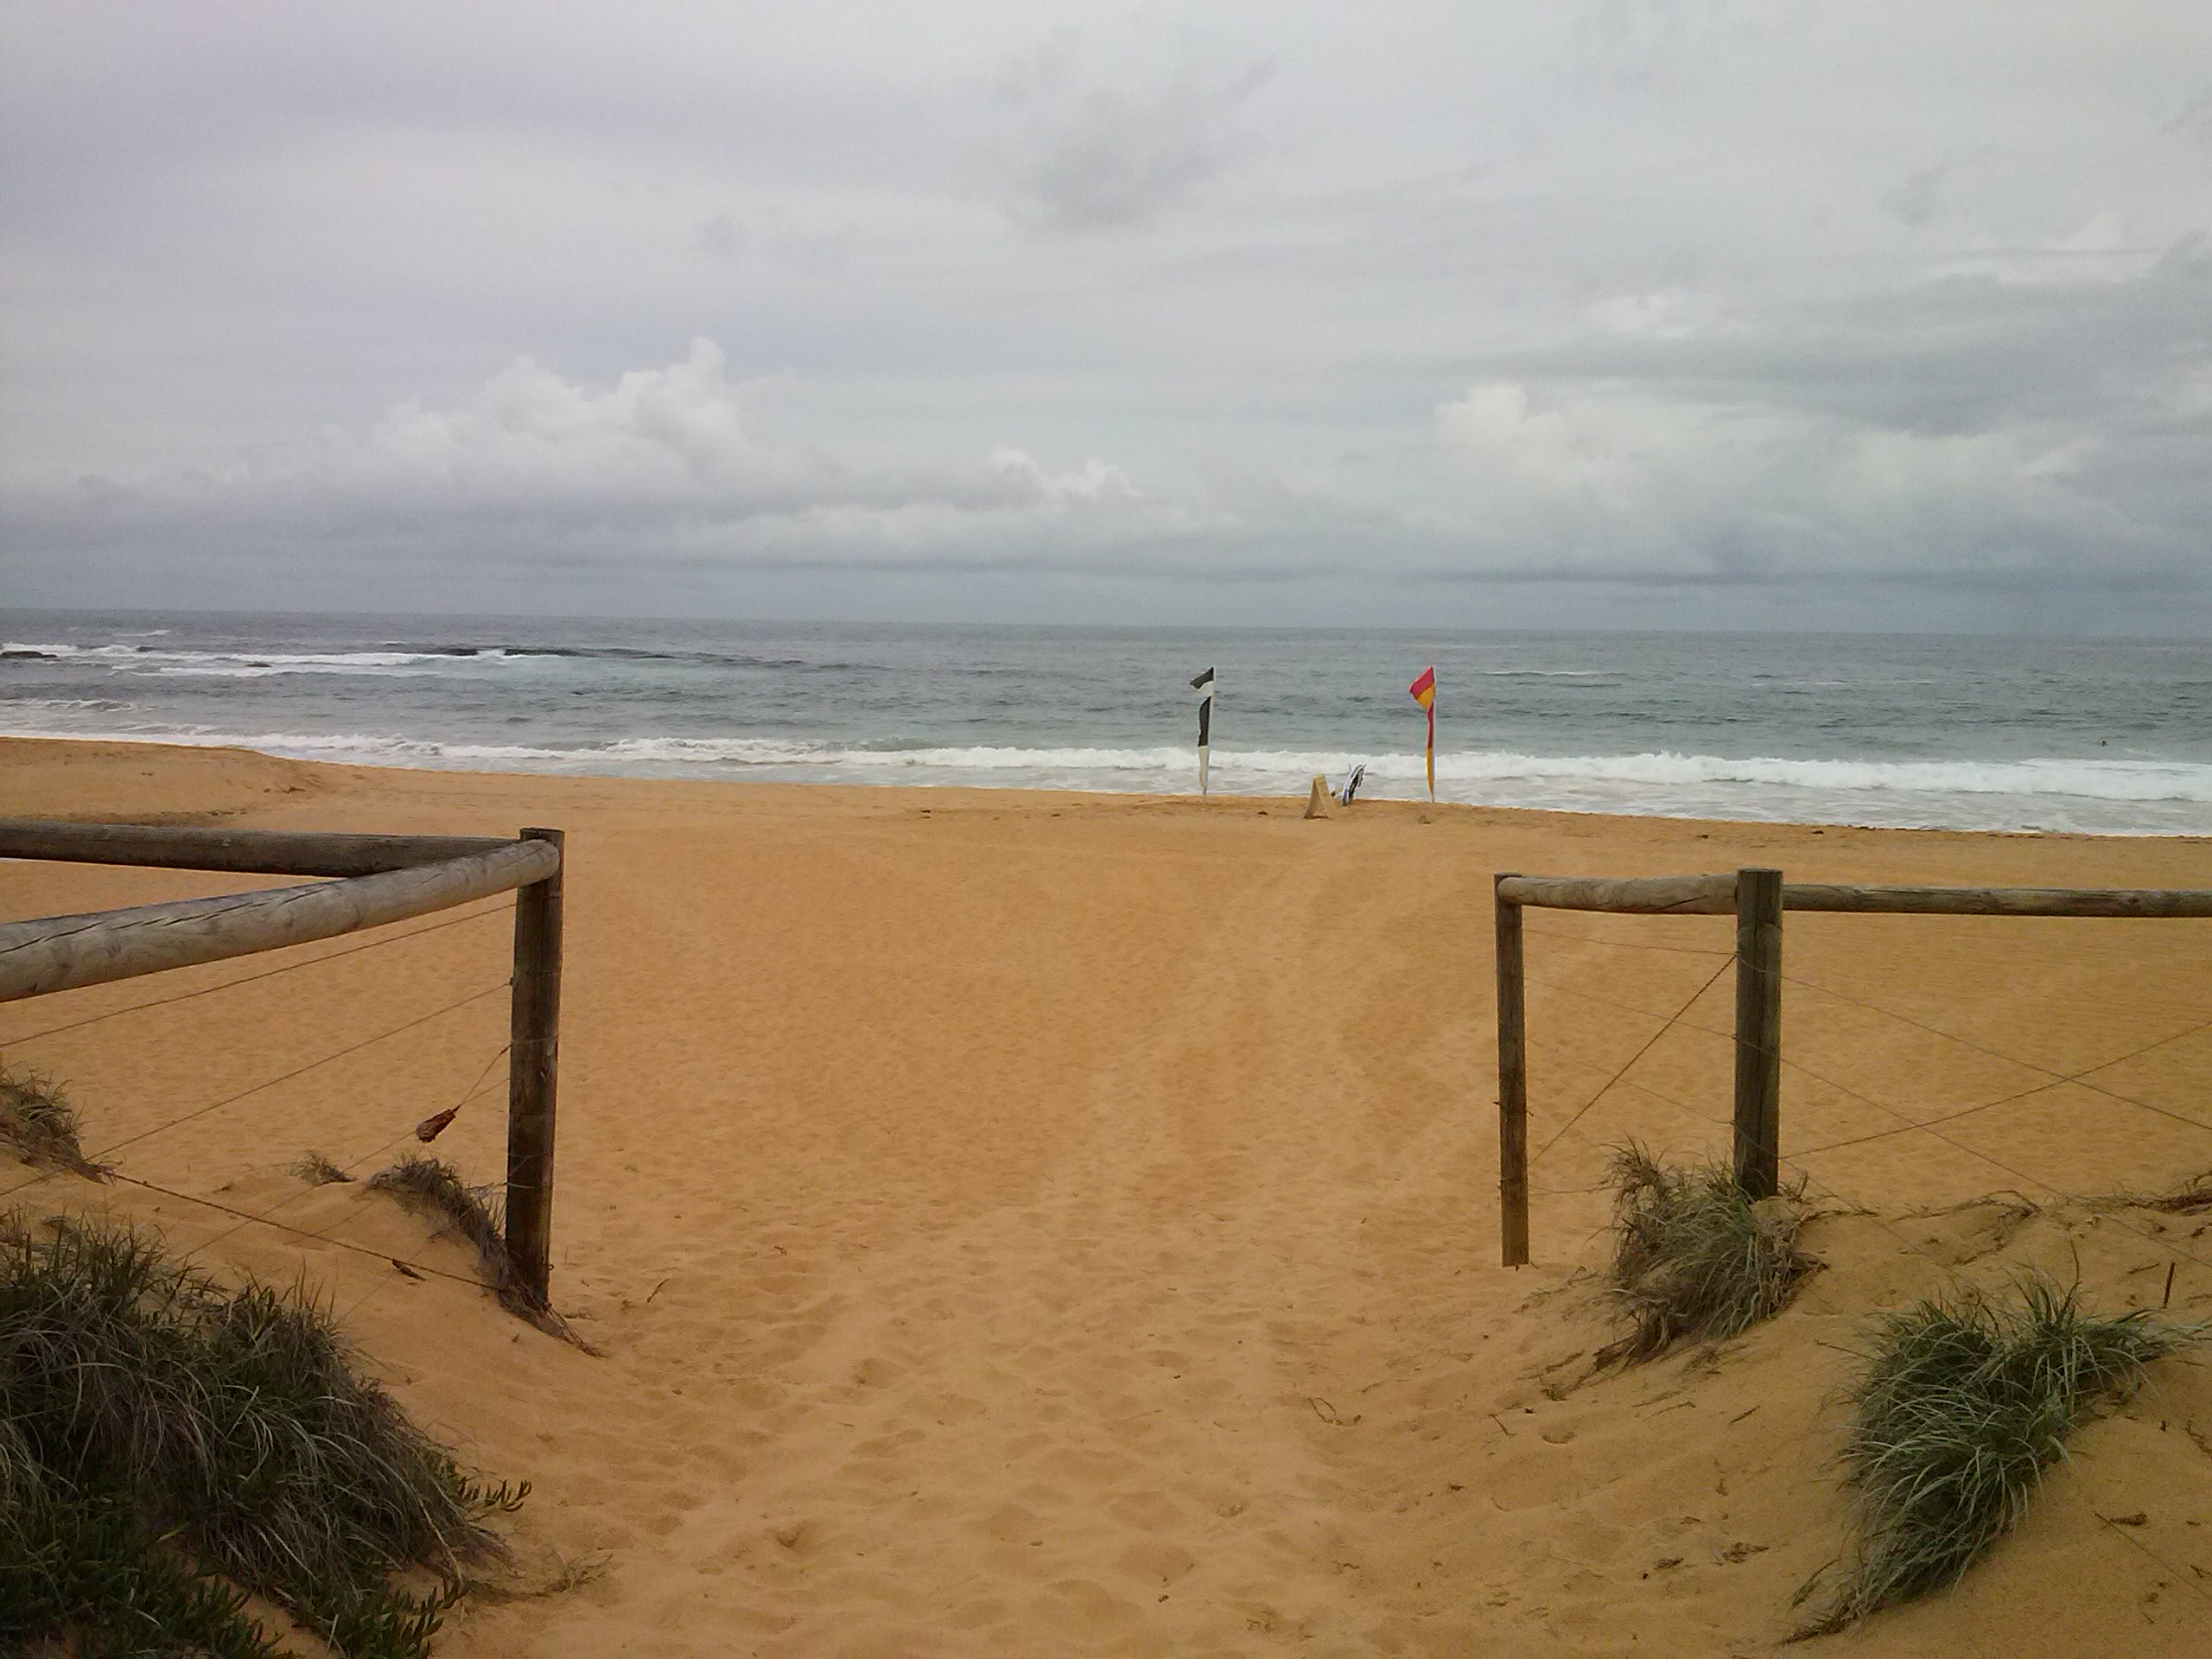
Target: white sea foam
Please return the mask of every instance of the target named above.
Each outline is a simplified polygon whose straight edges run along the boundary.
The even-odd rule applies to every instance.
[[[1478,669],[1477,673],[1482,677],[1521,678],[1618,678],[1617,671],[1611,670],[1553,670],[1522,668]]]
[[[168,649],[117,644],[93,645],[7,641],[0,644],[0,651],[35,653],[57,661],[103,664],[114,672],[153,674],[171,677],[252,678],[286,673],[352,674],[378,671],[428,671],[428,664],[451,669],[481,661],[513,661],[505,652],[493,647],[469,653],[395,650],[303,652]]]
[[[2007,761],[1883,761],[1739,758],[1664,753],[1578,756],[1475,751],[1438,754],[1439,798],[1456,802],[1604,812],[1916,827],[2067,830],[2102,833],[2212,834],[2212,765],[2171,761],[2035,758]],[[244,747],[290,757],[395,766],[1072,789],[1187,794],[1194,785],[1192,753],[1184,746],[1034,747],[985,746],[887,749],[766,737],[642,737],[575,747],[448,741],[368,734],[61,731],[0,711],[0,727],[35,734]],[[1408,799],[1423,792],[1423,761],[1420,753],[1214,749],[1212,782],[1217,794],[1296,794],[1316,772],[1338,781],[1354,761],[1366,764],[1370,794]]]

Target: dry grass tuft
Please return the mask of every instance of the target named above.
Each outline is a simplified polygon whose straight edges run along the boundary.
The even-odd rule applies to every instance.
[[[80,1119],[57,1083],[36,1072],[14,1072],[0,1067],[0,1140],[32,1166],[59,1169],[96,1178],[105,1173],[105,1166],[88,1162],[82,1151]]]
[[[2134,1201],[2136,1206],[2169,1214],[2196,1214],[2212,1210],[2212,1171],[2195,1177],[2185,1187],[2176,1192],[2139,1198]]]
[[[1738,1188],[1729,1166],[1715,1163],[1680,1169],[1664,1166],[1643,1147],[1633,1142],[1616,1152],[1613,1161],[1615,1252],[1611,1274],[1614,1297],[1632,1324],[1630,1332],[1598,1355],[1598,1363],[1649,1360],[1683,1339],[1716,1340],[1733,1336],[1780,1312],[1818,1262],[1796,1245],[1802,1220],[1802,1187],[1775,1199],[1753,1203]]]
[[[467,1242],[478,1255],[481,1280],[505,1308],[541,1330],[592,1354],[599,1351],[585,1340],[523,1280],[505,1247],[497,1188],[469,1185],[451,1166],[436,1158],[410,1154],[368,1179],[369,1188],[391,1195],[407,1207],[439,1223],[433,1236],[454,1235]]]
[[[518,1276],[505,1245],[497,1188],[469,1185],[450,1165],[437,1158],[410,1154],[369,1179],[370,1188],[392,1195],[407,1207],[439,1223],[434,1236],[453,1235],[466,1242],[476,1253],[484,1282],[510,1311],[534,1319],[546,1312]]]
[[[292,1167],[292,1174],[311,1185],[350,1183],[355,1179],[326,1155],[317,1151],[309,1150]]]
[[[438,1158],[410,1154],[369,1179],[370,1188],[391,1194],[410,1208],[440,1223],[437,1233],[456,1235],[477,1252],[486,1283],[496,1288],[513,1279],[512,1265],[505,1249],[495,1187],[468,1185],[451,1166]]]
[[[1853,1418],[1844,1452],[1847,1481],[1859,1493],[1859,1513],[1850,1549],[1828,1585],[1826,1606],[1798,1635],[1827,1634],[1892,1605],[1956,1582],[1980,1555],[2018,1522],[2046,1467],[2064,1456],[2064,1437],[2104,1399],[2133,1387],[2149,1362],[2206,1339],[2212,1328],[2171,1325],[2143,1310],[2110,1319],[2085,1313],[2075,1292],[2031,1276],[2001,1303],[1971,1290],[1955,1299],[1928,1300],[1878,1320],[1853,1397]],[[1799,1591],[1801,1603],[1822,1588],[1825,1573]]]

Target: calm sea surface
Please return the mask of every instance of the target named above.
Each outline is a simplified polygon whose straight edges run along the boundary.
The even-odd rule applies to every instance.
[[[1192,673],[1217,667],[1212,786],[1225,792],[1300,794],[1309,776],[1366,765],[1370,793],[1406,798],[1422,792],[1422,718],[1404,689],[1424,665],[1437,667],[1439,797],[1463,802],[1748,819],[2160,834],[2212,834],[2212,645],[1925,637],[1250,631],[0,611],[0,731],[230,743],[291,756],[403,766],[882,784],[957,784],[1142,791],[1194,791]]]

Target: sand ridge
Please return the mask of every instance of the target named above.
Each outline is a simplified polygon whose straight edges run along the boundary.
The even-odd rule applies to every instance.
[[[536,1584],[563,1582],[558,1562],[601,1564],[558,1592],[463,1606],[441,1652],[764,1655],[1767,1652],[1788,1631],[1788,1594],[1837,1544],[1834,1402],[1863,1312],[1937,1283],[1942,1262],[2073,1262],[2110,1301],[2150,1294],[2174,1261],[2177,1310],[2212,1313],[2212,1236],[2154,1235],[2155,1217],[2059,1206],[2049,1193],[2169,1185],[2212,1163],[2212,1037],[2199,1032],[2095,1075],[2190,1123],[2058,1086],[1942,1126],[1961,1147],[1887,1131],[2051,1081],[2164,1039],[2212,1015],[2212,955],[2184,925],[1793,918],[1787,937],[1786,1052],[1785,1149],[1885,1134],[1807,1160],[1825,1189],[1882,1211],[1815,1224],[1827,1269],[1783,1321],[1738,1344],[1617,1376],[1586,1374],[1605,1326],[1591,1284],[1604,1147],[1630,1132],[1679,1154],[1726,1145],[1726,976],[1537,1163],[1535,1268],[1497,1268],[1488,893],[1496,868],[1634,874],[1772,862],[1813,878],[2207,885],[2205,843],[1878,833],[1376,806],[1305,823],[1296,803],[689,785],[320,769],[295,793],[284,763],[129,751],[129,781],[24,765],[0,748],[10,810],[59,815],[80,798],[270,826],[498,832],[558,823],[572,852],[555,1290],[601,1359],[523,1331],[466,1288],[124,1190],[97,1195],[251,1270],[314,1274],[403,1397],[495,1471],[535,1482],[518,1526]],[[2187,1653],[2211,1627],[2212,1399],[2203,1369],[2177,1365],[2085,1442],[2052,1501],[1961,1591],[1836,1641],[1853,1652]],[[150,980],[0,1008],[0,1046],[72,1080],[101,1145],[501,981],[505,925],[493,918],[22,1046],[20,1034],[148,997]],[[283,1166],[308,1144],[362,1158],[466,1088],[505,1037],[497,995],[128,1149],[125,1170],[390,1254],[463,1262],[355,1188],[302,1189]],[[1726,958],[1724,919],[1531,916],[1532,1132],[1541,1146]],[[247,883],[173,873],[0,865],[6,914],[40,914]],[[500,1167],[497,1092],[471,1103],[438,1148],[479,1178]],[[2012,1184],[2048,1211],[1948,1210]],[[1971,1039],[1980,1051],[1806,988],[1814,984]],[[163,994],[241,973],[226,963],[159,981]]]

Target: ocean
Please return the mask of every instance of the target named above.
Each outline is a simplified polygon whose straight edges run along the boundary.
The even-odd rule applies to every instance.
[[[2162,835],[2212,835],[2212,643],[1944,637],[1239,630],[810,624],[609,620],[0,611],[0,732],[233,744],[288,756],[391,766],[792,781],[1195,793],[1193,674],[1217,670],[1211,780],[1221,794],[1303,796],[1309,777],[1366,766],[1366,793],[1409,799],[1423,795],[1422,717],[1405,688],[1425,665],[1437,668],[1437,794],[1441,800],[1592,811],[1882,825]]]

